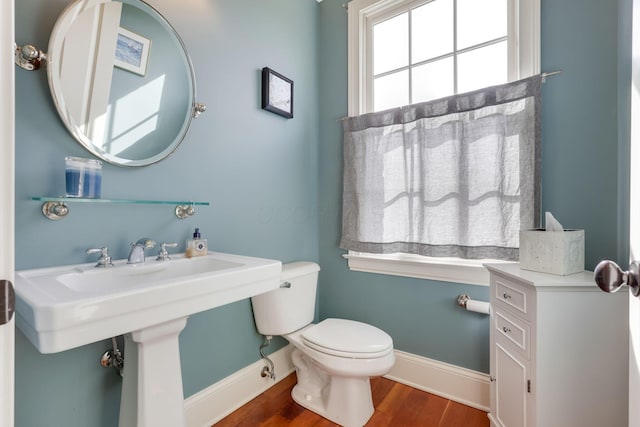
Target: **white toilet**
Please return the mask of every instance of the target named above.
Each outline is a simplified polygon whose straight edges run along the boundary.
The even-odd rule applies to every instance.
[[[387,333],[373,326],[359,322],[341,319],[326,319],[317,324],[312,323],[314,317],[319,266],[311,262],[297,262],[283,265],[280,288],[251,298],[257,330],[265,336],[283,336],[295,347],[292,356],[297,375],[297,383],[292,392],[293,399],[302,406],[344,427],[362,427],[374,412],[369,377],[383,375],[389,372],[395,361],[392,339]]]

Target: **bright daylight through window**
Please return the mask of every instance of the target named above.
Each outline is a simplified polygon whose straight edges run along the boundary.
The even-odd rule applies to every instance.
[[[507,34],[507,0],[434,0],[390,17],[383,15],[371,21],[372,47],[373,111],[379,111],[394,107],[426,101],[507,82]]]
[[[437,99],[518,80],[539,73],[539,28],[540,0],[353,0],[348,3],[349,25],[349,117]],[[466,283],[488,284],[488,276],[477,260],[432,258],[406,254],[367,254],[350,251],[348,255],[350,269]]]

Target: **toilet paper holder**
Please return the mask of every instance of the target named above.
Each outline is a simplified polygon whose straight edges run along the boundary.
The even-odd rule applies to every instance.
[[[484,314],[490,314],[491,306],[490,308],[490,303],[482,301],[477,301],[473,300],[466,294],[459,294],[456,300],[457,305],[464,308],[468,311],[478,312]]]

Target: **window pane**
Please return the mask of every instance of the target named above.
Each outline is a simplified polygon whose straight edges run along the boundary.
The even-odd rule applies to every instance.
[[[403,67],[408,66],[409,56],[409,50],[408,13],[404,13],[395,17],[382,22],[373,26],[373,74],[375,75]]]
[[[462,49],[498,38],[507,36],[507,0],[457,0],[457,45],[458,49]]]
[[[417,8],[412,11],[412,63],[416,63],[452,52],[453,50],[453,0],[435,0]]]
[[[453,76],[453,58],[451,57],[413,68],[412,71],[412,103],[422,102],[451,95],[454,93]]]
[[[458,93],[461,93],[489,86],[505,83],[508,81],[507,70],[507,41],[492,45],[465,53],[458,56]]]
[[[374,111],[381,111],[387,109],[409,104],[409,91],[408,70],[404,70],[386,76],[374,79]]]

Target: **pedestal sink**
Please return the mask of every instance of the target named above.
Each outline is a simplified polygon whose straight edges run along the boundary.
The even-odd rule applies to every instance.
[[[272,260],[211,252],[204,256],[190,259],[178,254],[168,261],[155,261],[150,258],[143,264],[126,264],[126,260],[116,261],[112,268],[95,268],[92,263],[20,271],[16,272],[16,312],[17,326],[41,353],[55,353],[123,334],[126,340],[124,374],[119,427],[155,427],[163,425],[178,427],[184,426],[183,398],[178,336],[185,326],[189,315],[240,300],[278,288],[280,282],[281,262]]]

